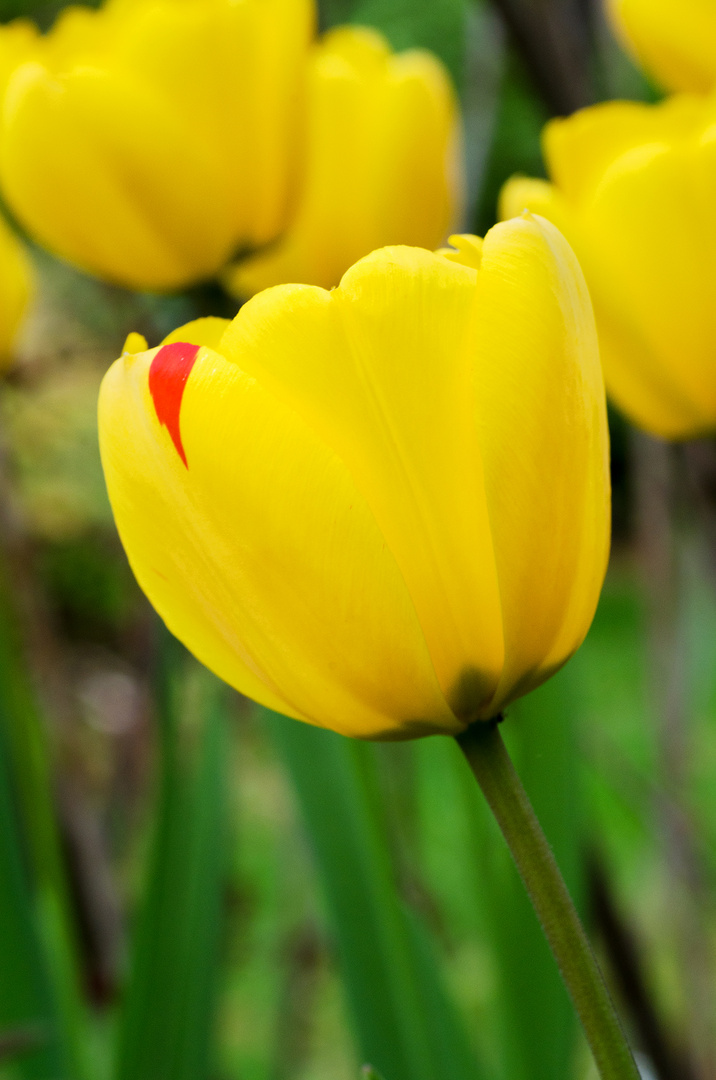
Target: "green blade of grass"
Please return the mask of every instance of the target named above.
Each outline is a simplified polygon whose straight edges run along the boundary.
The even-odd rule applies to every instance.
[[[206,1080],[211,1065],[213,1017],[218,970],[227,843],[227,688],[183,653],[177,642],[165,641],[164,669],[158,704],[161,778],[156,830],[134,934],[130,977],[120,1017],[116,1080]]]
[[[381,814],[373,748],[367,745],[266,712],[273,737],[282,752],[292,778],[316,861],[333,926],[346,992],[361,1057],[389,1080],[477,1080],[482,1074],[465,1039],[461,1021],[444,990],[429,943],[422,928],[404,908],[396,893],[392,863]]]
[[[17,619],[5,572],[0,569],[0,752],[3,756],[5,795],[3,799],[1,823],[7,870],[6,915],[8,919],[13,901],[26,905],[25,915],[17,914],[17,928],[25,943],[5,933],[0,938],[0,978],[6,964],[14,964],[12,953],[15,945],[25,949],[28,961],[27,976],[42,993],[45,1020],[51,1021],[48,1048],[58,1066],[51,1076],[76,1080],[89,1077],[89,1066],[87,1017],[81,995],[79,952],[52,795],[53,787],[47,743],[20,640]],[[32,1059],[44,1059],[40,1051],[23,1058],[20,1070],[34,1076]]]
[[[51,986],[36,922],[32,892],[28,879],[24,848],[11,778],[9,755],[0,729],[0,1040],[7,1048],[2,1058],[15,1063],[17,1074],[25,1080],[52,1080],[65,1074]]]

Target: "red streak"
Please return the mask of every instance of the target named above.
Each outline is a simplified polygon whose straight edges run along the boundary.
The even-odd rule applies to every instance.
[[[164,346],[155,355],[149,368],[149,390],[153,400],[157,417],[161,425],[165,426],[184,465],[189,468],[181,439],[179,419],[182,399],[188,377],[193,367],[200,347],[196,345],[182,342],[175,342]]]

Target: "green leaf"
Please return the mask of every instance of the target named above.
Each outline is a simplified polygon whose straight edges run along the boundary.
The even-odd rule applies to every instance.
[[[88,1076],[87,1019],[81,997],[77,941],[69,904],[67,883],[52,800],[53,788],[45,736],[18,634],[18,624],[4,571],[0,569],[0,1031],[10,1046],[25,1043],[28,1052],[17,1055],[19,1075],[25,1077],[79,1078]]]
[[[315,857],[335,935],[347,997],[362,1059],[390,1080],[475,1080],[482,1074],[465,1039],[461,1021],[443,987],[427,936],[412,914],[408,913],[396,894],[393,868],[383,823],[373,747],[266,712],[272,733],[289,767]]]
[[[0,731],[0,1061],[16,1061],[18,1074],[27,1080],[43,1080],[63,1075],[62,1050],[58,1040],[57,1021],[49,975],[45,964],[36,920],[16,804],[13,796],[7,747]]]
[[[164,646],[164,668],[158,703],[161,777],[155,836],[133,939],[131,972],[120,1019],[116,1080],[206,1080],[211,1065],[213,1020],[222,922],[222,897],[226,868],[227,840],[227,689],[189,657],[176,641],[167,639]]]

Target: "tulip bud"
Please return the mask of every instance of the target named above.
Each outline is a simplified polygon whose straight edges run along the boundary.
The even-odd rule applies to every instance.
[[[438,59],[422,49],[393,54],[384,38],[372,29],[345,26],[330,32],[313,48],[309,68],[307,138],[305,171],[296,212],[286,233],[276,245],[241,262],[226,274],[227,287],[241,299],[269,286],[289,281],[333,287],[352,263],[369,252],[387,244],[408,244],[433,248],[443,242],[460,213],[462,172],[458,111],[449,76]]]
[[[716,86],[716,4],[711,0],[636,0],[608,0],[607,7],[614,29],[626,47],[658,82],[669,90],[707,92]]]
[[[46,37],[38,39],[7,79],[0,133],[0,184],[12,210],[38,242],[91,273],[131,288],[162,290],[178,288],[217,273],[238,247],[255,247],[276,238],[286,224],[299,157],[305,60],[313,24],[312,0],[110,0],[100,12],[71,7]],[[0,69],[4,42],[11,28],[0,28]]]
[[[716,339],[716,210],[712,201],[716,183],[716,98],[701,99],[682,96],[654,106],[619,101],[597,106],[547,125],[542,142],[552,184],[516,177],[503,188],[500,213],[505,219],[527,208],[550,219],[570,241],[584,270],[594,304],[607,389],[616,403],[636,424],[657,436],[674,439],[689,438],[716,429],[716,365],[713,358]]]
[[[159,349],[124,353],[103,379],[99,409],[102,461],[115,518],[137,580],[169,627],[207,666],[246,695],[289,716],[363,738],[403,738],[437,732],[457,733],[474,720],[495,717],[507,702],[542,682],[578,648],[592,619],[605,570],[609,536],[608,438],[602,378],[590,302],[578,264],[566,242],[549,223],[525,216],[492,229],[485,239],[459,238],[449,256],[407,246],[380,249],[351,267],[336,290],[290,284],[266,290],[247,303],[232,322],[206,319],[177,330]]]

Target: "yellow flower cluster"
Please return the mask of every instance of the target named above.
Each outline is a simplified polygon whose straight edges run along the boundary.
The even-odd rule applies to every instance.
[[[443,240],[459,210],[461,183],[459,124],[453,90],[443,66],[430,54],[415,50],[394,56],[377,32],[347,27],[315,42],[313,0],[110,0],[98,11],[77,7],[66,8],[49,34],[41,35],[25,20],[0,28],[0,182],[5,199],[30,235],[59,256],[100,277],[131,288],[161,291],[181,288],[219,273],[237,253],[249,254],[225,276],[240,296],[287,279],[334,286],[353,261],[381,244],[407,242],[435,246]]]
[[[608,441],[599,339],[608,390],[635,422],[664,437],[683,438],[716,428],[716,212],[716,96],[679,95],[655,107],[616,101],[549,124],[543,140],[551,182],[514,178],[502,193],[503,222],[481,239],[458,235],[436,252],[461,204],[460,131],[452,87],[439,61],[420,50],[395,55],[375,30],[344,26],[315,41],[312,0],[109,0],[99,12],[69,7],[46,37],[22,20],[0,29],[0,185],[16,217],[44,246],[99,276],[137,289],[172,290],[217,274],[239,298],[255,294],[234,320],[203,319],[177,330],[155,350],[134,334],[104,380],[100,403],[102,460],[115,518],[137,578],[169,626],[206,664],[242,692],[285,714],[360,737],[399,738],[439,731],[456,733],[541,683],[577,649],[593,617],[610,545]],[[667,1],[612,0],[611,11],[636,53],[667,86],[711,93],[716,74],[713,13],[707,0],[692,0],[688,35]]]

